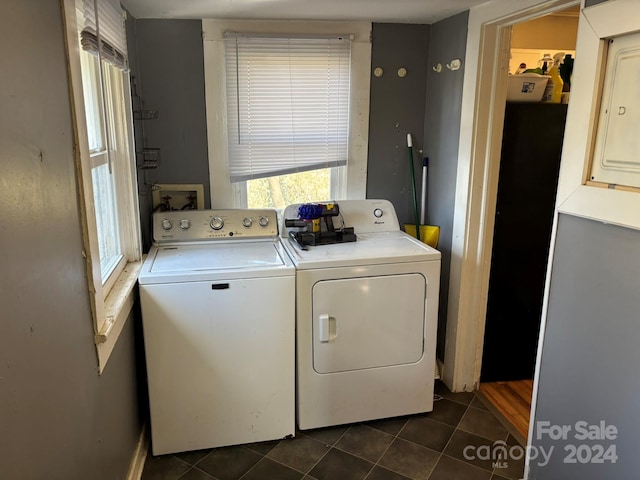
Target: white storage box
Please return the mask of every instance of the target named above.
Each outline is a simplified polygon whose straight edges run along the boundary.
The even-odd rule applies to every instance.
[[[541,102],[547,83],[550,77],[548,76],[528,73],[526,74],[509,75],[508,82],[507,101],[512,102]]]

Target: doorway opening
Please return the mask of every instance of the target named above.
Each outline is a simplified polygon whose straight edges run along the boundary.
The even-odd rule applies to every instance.
[[[575,55],[579,10],[577,5],[563,10],[511,25],[502,37],[508,42],[510,80],[517,72],[542,68],[545,75],[551,67],[544,58],[562,58],[565,63],[561,71],[565,77],[563,103],[528,102],[524,103],[511,102],[508,94],[504,113],[494,220],[480,379],[480,393],[513,428],[512,434],[524,444],[527,439],[543,301],[567,106],[570,96],[570,71]]]

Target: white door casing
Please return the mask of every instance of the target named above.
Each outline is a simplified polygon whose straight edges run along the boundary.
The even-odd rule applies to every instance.
[[[470,9],[463,88],[461,121],[451,254],[451,261],[443,380],[452,391],[470,391],[477,389],[480,377],[494,220],[507,83],[510,27],[516,23],[528,20],[578,4],[577,0],[514,0],[508,2],[497,0]]]

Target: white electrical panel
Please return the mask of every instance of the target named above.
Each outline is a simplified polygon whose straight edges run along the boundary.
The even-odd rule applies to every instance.
[[[609,39],[609,44],[600,112],[591,175],[590,180],[611,184],[640,187],[640,135],[638,135],[638,126],[640,122],[640,90],[637,85],[640,74],[640,33]]]

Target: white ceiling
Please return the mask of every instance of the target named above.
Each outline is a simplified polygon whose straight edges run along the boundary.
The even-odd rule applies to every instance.
[[[363,20],[377,22],[400,23],[419,23],[430,24],[466,10],[473,6],[488,2],[486,0],[121,0],[122,3],[135,18],[167,18],[196,19],[209,18],[232,19],[309,20]]]

